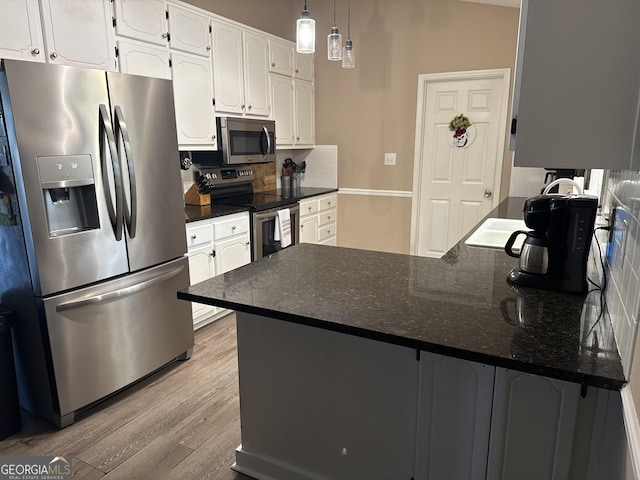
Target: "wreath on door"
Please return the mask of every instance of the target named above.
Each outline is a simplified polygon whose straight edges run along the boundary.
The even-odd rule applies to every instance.
[[[472,144],[476,137],[476,128],[469,119],[469,118],[462,114],[459,114],[453,118],[449,124],[449,130],[454,132],[450,139],[450,144],[452,148],[467,148]]]

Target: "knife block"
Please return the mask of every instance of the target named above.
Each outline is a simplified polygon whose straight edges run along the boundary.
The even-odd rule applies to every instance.
[[[190,205],[202,206],[211,204],[211,199],[210,195],[200,193],[196,184],[193,184],[187,191],[185,194],[185,204]]]

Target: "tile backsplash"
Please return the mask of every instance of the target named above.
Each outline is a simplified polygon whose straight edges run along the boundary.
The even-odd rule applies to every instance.
[[[631,171],[609,170],[604,172],[601,201],[602,213],[613,227],[609,235],[599,235],[600,240],[608,238],[607,245],[602,245],[606,252],[607,289],[606,294],[607,309],[611,319],[626,376],[629,377],[638,324],[640,305],[640,230],[640,173]]]
[[[539,195],[544,185],[544,178],[546,173],[545,169],[541,168],[516,167],[512,167],[510,185],[510,196],[525,197],[529,197]]]

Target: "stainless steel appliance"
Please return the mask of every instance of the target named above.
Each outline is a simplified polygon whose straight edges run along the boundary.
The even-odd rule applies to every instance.
[[[525,232],[528,238],[522,248],[523,256],[527,249],[527,242],[529,242],[529,250],[539,252],[524,259],[520,257],[519,267],[509,273],[508,280],[517,285],[581,294],[587,292],[587,263],[592,237],[598,201],[597,197],[585,195],[562,194],[537,196],[526,200],[524,206],[524,221],[534,232]],[[510,256],[515,256],[511,250],[515,238],[524,232],[514,232],[505,246],[505,250]],[[548,264],[544,267],[545,256],[537,253],[547,251]]]
[[[14,221],[0,226],[0,302],[20,314],[15,326],[19,384],[22,406],[62,427],[72,423],[76,412],[145,376],[177,358],[189,358],[194,343],[190,306],[176,299],[176,291],[189,286],[183,203],[171,81],[73,67],[4,60],[0,72],[0,92],[2,111],[0,138],[6,146],[0,157],[0,191]]]
[[[212,203],[240,206],[247,207],[251,211],[252,223],[251,235],[252,245],[252,260],[255,261],[282,249],[280,241],[274,239],[277,211],[289,208],[291,220],[292,245],[299,243],[299,210],[298,197],[287,195],[279,190],[275,190],[264,192],[253,192],[253,172],[250,165],[241,167],[219,168],[204,168],[197,174],[199,183],[204,190],[210,192]]]
[[[256,163],[275,162],[276,158],[275,147],[275,121],[266,119],[265,120],[229,117],[217,117],[217,151],[204,151],[182,152],[183,157],[187,157],[192,162],[203,167],[211,167],[229,165],[240,165]]]

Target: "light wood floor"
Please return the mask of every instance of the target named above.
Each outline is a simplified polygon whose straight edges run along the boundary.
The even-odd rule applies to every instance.
[[[19,433],[0,442],[0,455],[73,455],[73,479],[169,479],[248,480],[248,477],[232,471],[235,449],[240,443],[235,314],[232,314],[196,331],[193,357],[188,361],[174,363],[123,392],[77,416],[74,424],[61,430],[42,420],[23,412],[23,428]]]

